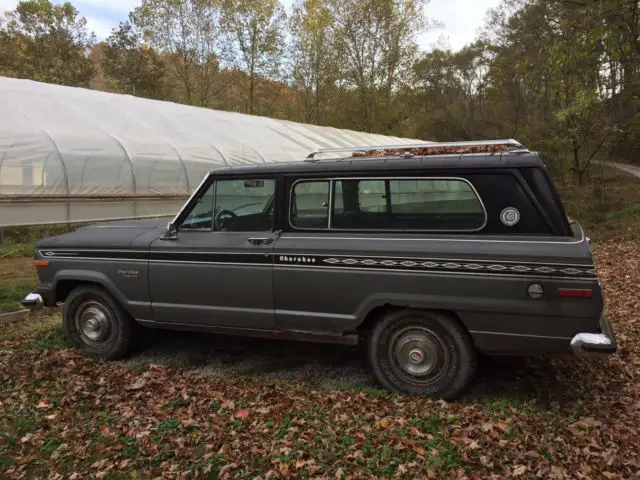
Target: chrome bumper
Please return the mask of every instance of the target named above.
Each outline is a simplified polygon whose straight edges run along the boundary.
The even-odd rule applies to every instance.
[[[611,354],[616,352],[617,346],[614,333],[608,320],[604,316],[600,322],[602,333],[579,333],[574,336],[570,343],[573,353],[578,356],[587,356]]]
[[[21,301],[21,305],[28,309],[33,311],[42,309],[44,305],[44,301],[42,296],[37,293],[30,293]]]

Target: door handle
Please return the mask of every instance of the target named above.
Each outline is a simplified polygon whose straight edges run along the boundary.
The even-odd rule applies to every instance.
[[[249,239],[248,237],[248,242],[253,245],[268,245],[273,243],[275,241],[271,238],[267,237],[250,237]]]

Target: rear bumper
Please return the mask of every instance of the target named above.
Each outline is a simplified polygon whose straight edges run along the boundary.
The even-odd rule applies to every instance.
[[[600,321],[601,333],[579,333],[574,336],[570,343],[573,353],[578,356],[589,356],[613,354],[617,349],[617,345],[614,333],[609,321],[603,316]]]

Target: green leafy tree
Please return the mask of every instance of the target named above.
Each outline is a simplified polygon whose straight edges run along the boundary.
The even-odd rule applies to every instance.
[[[425,0],[329,0],[334,20],[335,49],[334,53],[341,61],[342,87],[357,91],[359,102],[357,114],[359,118],[357,126],[367,131],[389,132],[394,124],[399,121],[398,116],[387,114],[393,111],[393,94],[405,86],[406,75],[410,70],[417,53],[416,35],[425,28],[424,12]]]
[[[185,103],[203,106],[213,106],[216,95],[228,85],[220,76],[220,58],[223,35],[221,31],[220,20],[221,10],[218,0],[143,0],[140,6],[136,8],[132,14],[132,19],[135,26],[143,31],[145,39],[163,55],[169,71],[179,88],[172,90],[175,100]]]
[[[224,0],[223,6],[225,27],[230,35],[228,49],[233,65],[245,72],[248,77],[249,82],[246,111],[250,114],[256,113],[256,87],[261,79],[276,80],[280,79],[284,48],[284,35],[286,16],[283,6],[278,0]]]
[[[491,53],[485,43],[479,41],[456,52],[437,50],[424,54],[414,66],[414,81],[413,86],[414,102],[421,113],[415,124],[413,135],[424,138],[444,140],[449,139],[471,140],[488,136],[501,136],[491,132],[493,122],[488,114],[487,101],[487,93],[491,60]]]
[[[291,63],[291,76],[297,96],[299,115],[301,121],[313,123],[324,123],[327,119],[327,113],[332,95],[336,95],[334,85],[338,74],[337,69],[337,61],[332,51],[334,39],[332,30],[333,20],[333,14],[325,2],[321,0],[300,0],[292,6],[292,14],[289,25],[292,40],[290,53]]]
[[[54,5],[48,0],[26,0],[19,3],[14,11],[7,13],[7,20],[0,33],[0,71],[6,75],[29,78],[40,81],[73,86],[88,86],[94,74],[94,67],[88,56],[90,46],[95,40],[94,34],[88,32],[85,18],[79,16],[78,12],[69,2],[59,5]]]
[[[163,98],[163,84],[165,72],[163,60],[153,48],[144,45],[142,41],[142,34],[129,20],[119,24],[118,28],[114,29],[102,47],[103,51],[102,66],[107,78],[111,80],[112,86],[115,90],[124,93],[151,98]]]

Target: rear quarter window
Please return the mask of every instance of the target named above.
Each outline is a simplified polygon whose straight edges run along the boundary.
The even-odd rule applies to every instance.
[[[487,211],[487,223],[482,233],[507,235],[512,234],[519,235],[548,235],[552,234],[550,227],[533,201],[515,176],[509,173],[496,173],[494,174],[485,174],[471,175],[467,177],[474,185],[482,199]],[[502,215],[505,210],[518,213],[506,218],[517,219],[517,223],[512,224],[506,223]]]

